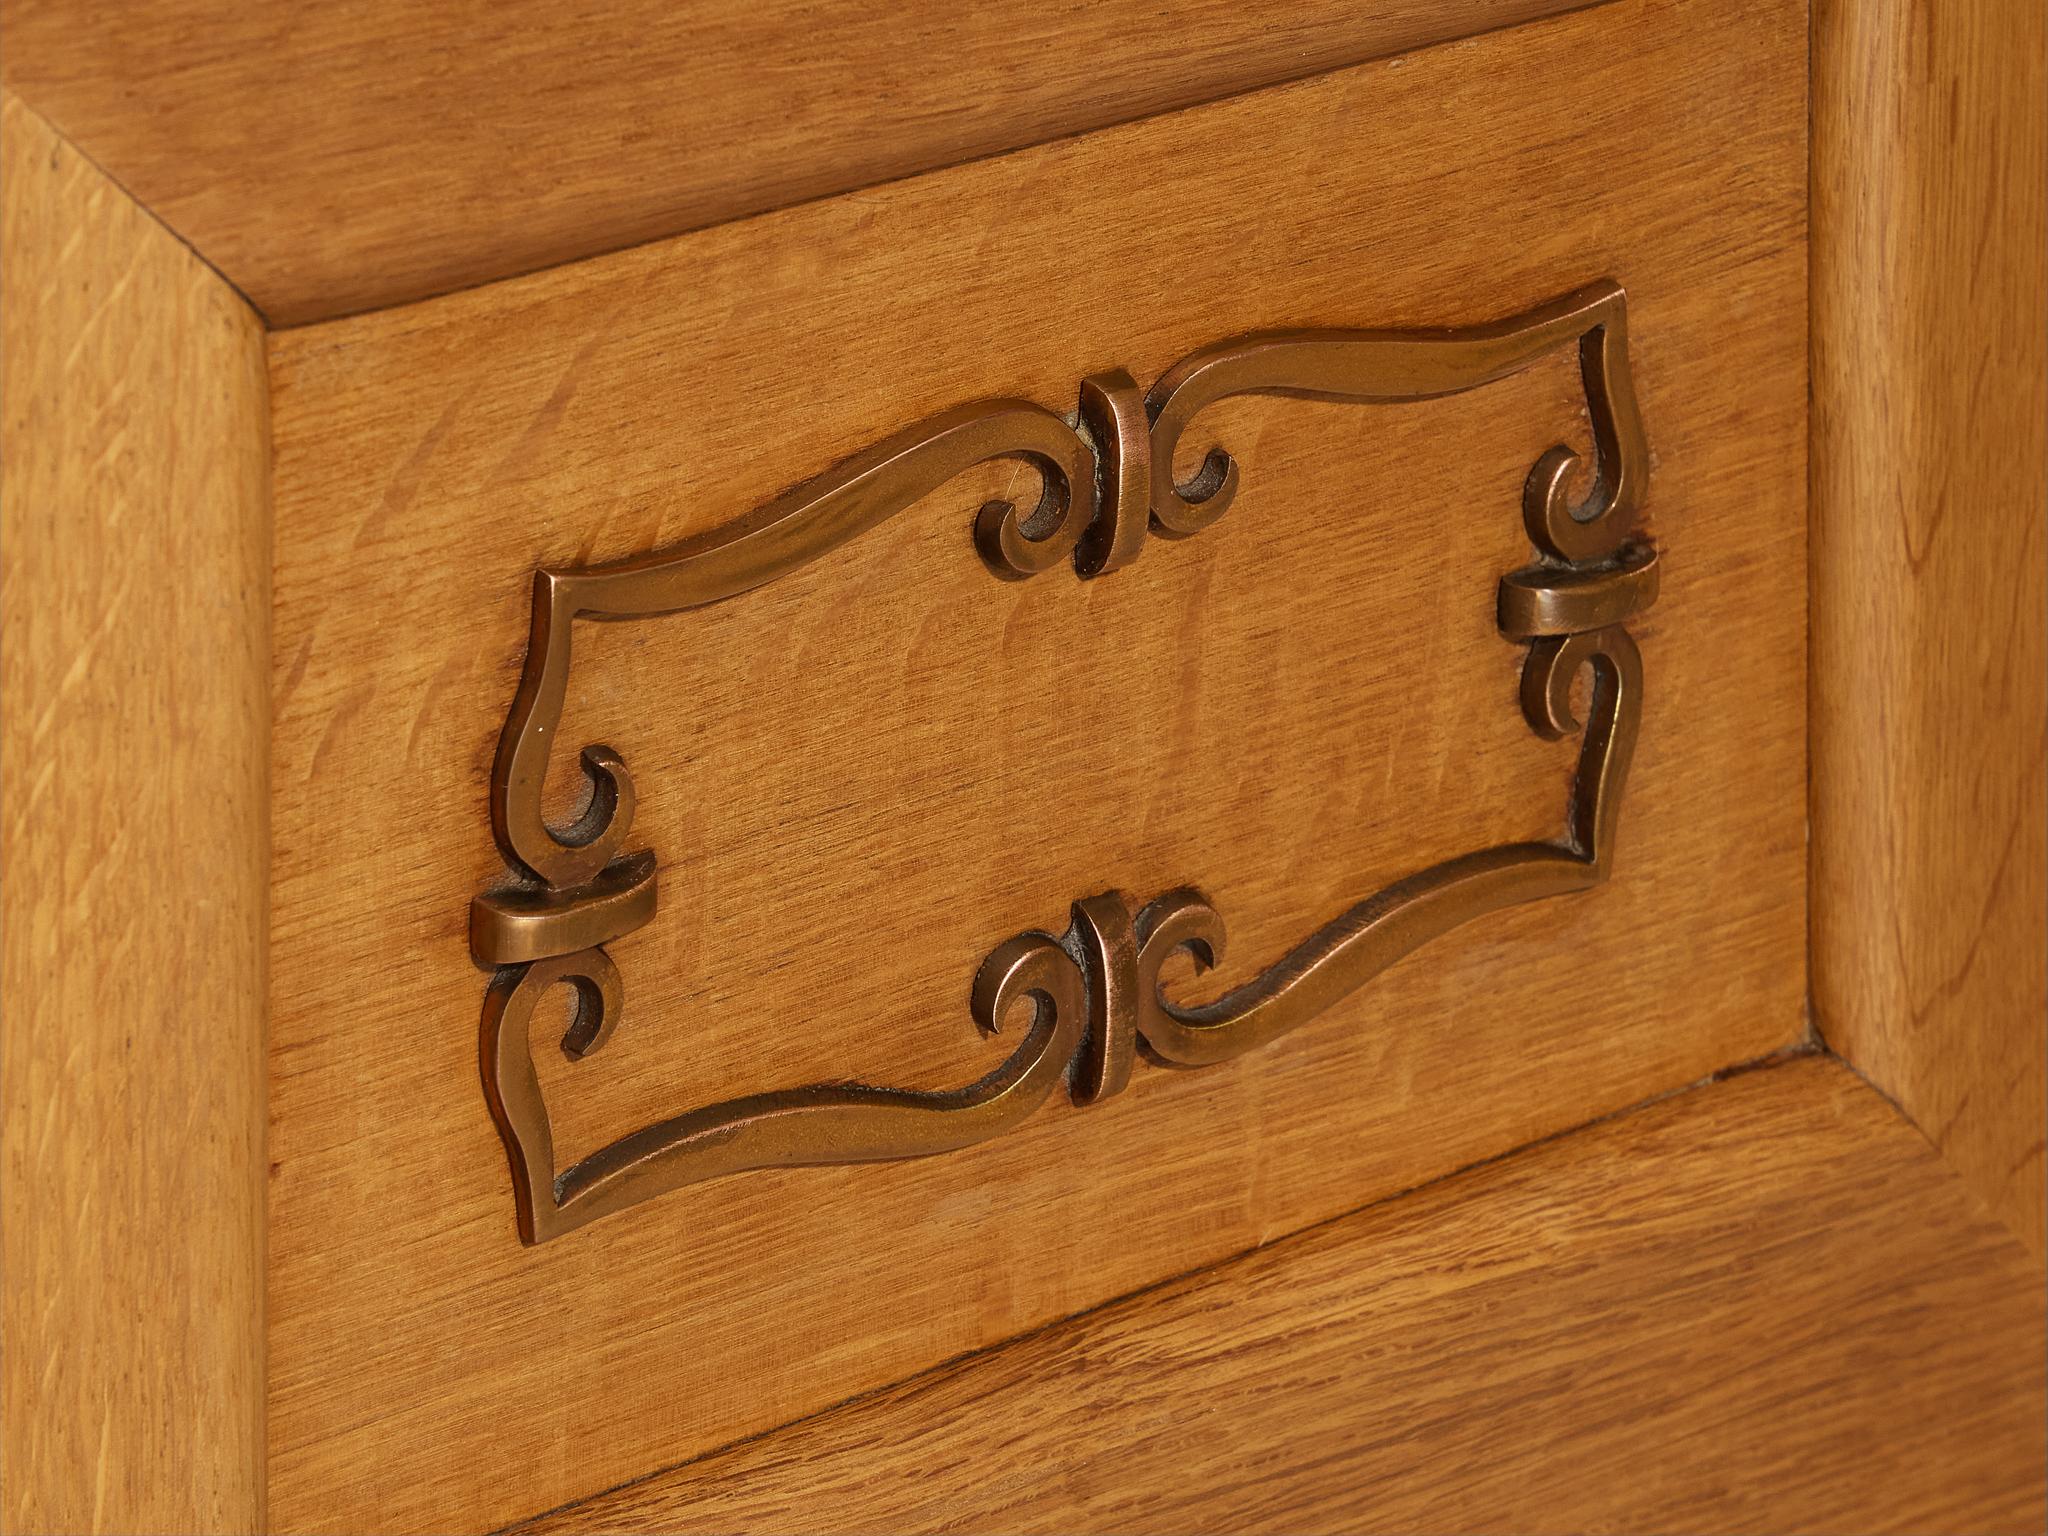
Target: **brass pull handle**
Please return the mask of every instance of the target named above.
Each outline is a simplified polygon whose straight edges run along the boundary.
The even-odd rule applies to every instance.
[[[533,1244],[678,1186],[747,1169],[919,1157],[971,1144],[1011,1129],[1068,1078],[1080,1104],[1118,1093],[1129,1081],[1139,1043],[1164,1062],[1193,1067],[1241,1055],[1303,1024],[1430,939],[1488,912],[1604,881],[1641,709],[1641,661],[1624,623],[1656,600],[1657,554],[1627,540],[1647,480],[1648,452],[1628,370],[1625,292],[1607,280],[1508,320],[1451,331],[1282,331],[1239,338],[1193,352],[1143,394],[1121,369],[1084,380],[1072,421],[1027,400],[964,404],[892,436],[766,505],[707,534],[624,562],[536,572],[529,652],[490,780],[493,833],[523,881],[471,903],[471,951],[496,973],[486,994],[480,1042],[487,1099],[510,1158],[521,1235]],[[1178,950],[1214,965],[1225,941],[1221,915],[1194,889],[1169,892],[1139,909],[1118,891],[1077,900],[1066,933],[1025,932],[995,947],[971,987],[972,1016],[991,1034],[1028,997],[1035,1017],[1015,1052],[979,1083],[936,1094],[855,1084],[780,1090],[709,1105],[639,1129],[561,1170],[531,1057],[530,1026],[539,997],[558,983],[576,989],[579,1010],[561,1045],[574,1058],[597,1051],[618,1023],[624,986],[603,945],[654,917],[657,878],[652,850],[620,856],[637,800],[632,777],[616,753],[597,745],[581,753],[591,796],[576,826],[556,830],[543,820],[540,797],[562,712],[577,618],[644,619],[734,597],[801,568],[989,458],[1022,458],[1039,472],[1042,496],[1031,512],[993,501],[978,512],[973,541],[994,575],[1025,580],[1066,560],[1087,580],[1139,559],[1149,537],[1193,537],[1228,510],[1241,470],[1217,447],[1190,482],[1174,481],[1174,450],[1201,409],[1231,395],[1262,393],[1366,403],[1434,398],[1480,387],[1576,343],[1595,447],[1584,500],[1567,499],[1580,458],[1562,445],[1541,456],[1524,485],[1524,521],[1540,560],[1501,579],[1496,618],[1503,635],[1528,643],[1521,707],[1542,736],[1583,735],[1564,839],[1483,849],[1421,870],[1328,921],[1254,979],[1208,1005],[1180,1006],[1161,994],[1160,967]],[[1573,679],[1588,668],[1594,685],[1584,727],[1570,713]]]

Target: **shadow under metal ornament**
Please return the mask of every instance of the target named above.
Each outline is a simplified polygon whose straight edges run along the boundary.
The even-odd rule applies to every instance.
[[[1314,1018],[1436,935],[1507,906],[1586,889],[1605,880],[1642,705],[1641,658],[1624,625],[1656,601],[1657,553],[1629,537],[1644,490],[1649,457],[1628,368],[1625,292],[1606,280],[1508,320],[1456,330],[1275,330],[1195,351],[1144,392],[1120,369],[1083,379],[1073,419],[1028,401],[996,398],[956,407],[889,437],[752,512],[708,533],[624,562],[536,571],[529,653],[491,773],[493,834],[523,881],[472,901],[469,942],[477,962],[495,969],[481,1016],[481,1066],[487,1101],[509,1155],[521,1237],[536,1244],[673,1188],[748,1169],[915,1158],[963,1147],[1009,1131],[1066,1081],[1075,1103],[1089,1104],[1125,1089],[1140,1051],[1162,1065],[1199,1068],[1258,1048]],[[970,983],[969,1012],[992,1035],[1028,999],[1031,1021],[1013,1052],[979,1082],[940,1093],[844,1083],[773,1091],[714,1103],[638,1129],[561,1169],[530,1051],[535,1006],[552,986],[572,987],[578,1008],[560,1046],[574,1060],[599,1050],[620,1021],[624,983],[603,946],[653,919],[658,881],[653,851],[621,854],[637,804],[633,778],[619,755],[601,744],[582,749],[588,807],[568,828],[545,822],[541,797],[564,703],[577,619],[642,620],[736,597],[825,556],[987,459],[1021,458],[1038,471],[1042,494],[1032,510],[992,500],[974,518],[974,544],[994,576],[1022,581],[1068,561],[1085,580],[1132,563],[1150,540],[1194,537],[1226,512],[1240,482],[1236,459],[1213,447],[1192,480],[1174,480],[1175,448],[1198,413],[1227,396],[1263,394],[1365,404],[1434,398],[1480,388],[1570,344],[1578,350],[1595,451],[1582,501],[1566,494],[1585,466],[1563,445],[1544,452],[1526,479],[1522,515],[1538,560],[1500,581],[1496,620],[1504,637],[1527,644],[1520,707],[1543,738],[1582,737],[1563,839],[1484,848],[1422,869],[1330,919],[1255,977],[1209,1004],[1179,1005],[1162,991],[1161,967],[1182,950],[1207,969],[1224,954],[1224,919],[1198,890],[1183,887],[1139,904],[1116,890],[1076,900],[1064,933],[1025,932],[996,945]],[[1582,670],[1592,679],[1586,721],[1573,718],[1571,689]]]

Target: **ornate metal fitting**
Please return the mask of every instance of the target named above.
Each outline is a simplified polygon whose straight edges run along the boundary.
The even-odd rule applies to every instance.
[[[1641,660],[1623,625],[1657,598],[1657,554],[1627,540],[1647,481],[1648,453],[1628,368],[1624,290],[1607,280],[1505,321],[1447,331],[1279,331],[1238,338],[1191,353],[1145,392],[1121,369],[1083,379],[1072,417],[1014,398],[969,402],[905,429],[721,529],[611,565],[536,571],[527,664],[499,744],[489,795],[494,834],[522,882],[472,901],[471,952],[496,972],[486,994],[480,1040],[486,1097],[509,1156],[521,1235],[534,1244],[673,1188],[746,1169],[910,1158],[963,1147],[1012,1129],[1065,1081],[1078,1104],[1121,1092],[1139,1055],[1187,1068],[1228,1060],[1302,1025],[1438,934],[1507,905],[1585,889],[1605,879],[1641,709]],[[530,1027],[539,998],[556,984],[573,987],[579,1008],[560,1045],[572,1059],[597,1051],[619,1023],[624,985],[603,945],[651,921],[657,892],[654,851],[621,855],[637,802],[632,775],[609,747],[584,748],[587,807],[570,827],[548,826],[540,802],[564,702],[576,619],[645,619],[735,597],[809,564],[990,458],[1019,458],[1038,470],[1042,494],[1032,510],[993,500],[974,516],[974,546],[995,576],[1022,581],[1068,560],[1082,579],[1104,576],[1138,559],[1150,538],[1191,538],[1224,515],[1239,485],[1239,464],[1219,447],[1185,483],[1172,470],[1180,437],[1203,408],[1232,395],[1269,394],[1365,404],[1424,399],[1480,388],[1567,344],[1577,347],[1591,425],[1593,464],[1561,444],[1540,456],[1523,487],[1523,518],[1538,561],[1501,579],[1497,621],[1505,637],[1528,643],[1520,699],[1530,726],[1546,739],[1583,734],[1562,839],[1491,847],[1425,868],[1330,919],[1251,980],[1207,1004],[1177,1004],[1161,990],[1162,966],[1183,950],[1203,969],[1222,959],[1224,922],[1200,892],[1183,887],[1138,908],[1114,890],[1075,902],[1066,933],[1026,932],[997,945],[972,979],[968,1012],[991,1035],[1028,1002],[1031,1021],[1013,1052],[980,1081],[943,1093],[844,1083],[776,1090],[706,1106],[636,1130],[561,1170],[531,1056]],[[1586,724],[1572,716],[1572,682],[1583,668],[1593,681]],[[1577,503],[1567,493],[1584,468],[1588,491]]]

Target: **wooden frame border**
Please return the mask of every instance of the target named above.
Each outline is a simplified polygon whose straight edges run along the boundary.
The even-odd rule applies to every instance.
[[[269,802],[269,433],[264,331],[253,312],[214,271],[11,94],[0,109],[4,162],[4,592],[0,640],[3,926],[0,930],[0,1101],[5,1243],[0,1522],[9,1530],[197,1531],[258,1529],[264,1521],[264,1185]]]
[[[720,1533],[804,1526],[821,1530],[2014,1531],[2041,1529],[2043,1325],[2026,1280],[2030,1257],[1920,1136],[1838,1060],[1814,1053],[1714,1082],[1438,1181],[1180,1278],[516,1526],[506,1536]]]
[[[1941,7],[1816,0],[1812,26],[1812,441],[1810,493],[1811,989],[1819,1034],[1903,1108],[2039,1256],[2044,1246],[2044,1116],[2048,1116],[2048,502],[2048,106],[2043,103],[2045,14],[2038,0],[1983,0]]]

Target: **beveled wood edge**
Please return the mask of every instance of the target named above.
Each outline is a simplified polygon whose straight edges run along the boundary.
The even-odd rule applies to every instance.
[[[1323,38],[1336,27],[1263,26],[1215,59],[1194,50],[1197,69],[1165,69],[1116,14],[1090,28],[1081,66],[1049,49],[1017,47],[991,61],[986,40],[953,39],[925,68],[954,67],[969,86],[935,111],[883,124],[856,113],[833,134],[828,124],[720,187],[688,158],[667,177],[649,176],[642,204],[620,195],[588,207],[553,185],[522,204],[505,196],[519,167],[500,145],[449,144],[438,174],[419,182],[388,174],[379,192],[406,212],[404,234],[365,247],[350,233],[349,205],[317,194],[258,233],[196,222],[150,192],[154,168],[133,147],[149,135],[176,136],[184,160],[211,147],[190,126],[198,93],[213,117],[235,112],[245,79],[232,62],[250,41],[210,23],[205,4],[182,7],[160,48],[137,62],[96,35],[93,14],[74,15],[63,0],[41,0],[26,47],[18,23],[6,56],[5,83],[59,128],[87,120],[70,138],[245,296],[271,329],[292,328],[413,303],[1030,148],[1615,3],[1611,0],[1487,0],[1455,18],[1353,13],[1341,40]],[[344,146],[317,144],[329,164],[347,149],[381,162],[434,162],[451,114],[477,116],[476,102],[450,104],[413,80],[410,89],[374,93],[375,137]],[[917,50],[914,20],[899,35],[866,36],[852,55],[820,57],[814,41],[786,57],[754,38],[750,53],[769,79],[792,79],[811,103],[859,95],[829,87]],[[502,87],[524,116],[575,122],[588,97],[562,105],[578,83],[579,48],[529,52]],[[667,83],[631,82],[616,120],[577,121],[573,137],[511,146],[531,164],[579,140],[619,145],[654,140],[646,108]],[[308,73],[316,85],[360,98],[363,82],[329,49]],[[326,264],[324,289],[306,244],[324,232],[346,257]],[[993,128],[968,105],[1014,98]],[[249,102],[255,133],[269,132],[275,102]],[[736,113],[751,142],[765,133],[761,108]],[[634,23],[630,5],[606,19],[615,32]],[[321,182],[317,165],[289,178],[305,188]],[[393,37],[407,0],[380,18]],[[532,115],[526,104],[551,99],[560,110]],[[89,121],[96,109],[134,134]],[[58,56],[40,70],[32,60],[39,46]],[[643,30],[642,49],[674,43]],[[237,167],[224,164],[217,179],[233,185]],[[181,75],[204,83],[175,90]],[[430,38],[446,59],[450,40]]]
[[[266,1522],[265,1260],[271,518],[266,338],[259,316],[208,266],[11,92],[0,92],[7,170],[4,267],[10,333],[1,550],[7,597],[0,750],[8,762],[0,941],[8,1014],[0,1045],[7,1223],[0,1525],[9,1530],[257,1530]],[[37,652],[36,633],[78,641],[60,656]],[[102,1010],[67,1007],[84,997],[133,1005]]]

